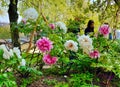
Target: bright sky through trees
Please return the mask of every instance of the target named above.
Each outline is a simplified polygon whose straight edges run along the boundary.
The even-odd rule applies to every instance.
[[[4,23],[8,24],[9,22],[8,9],[7,7],[2,7],[1,3],[2,5],[2,1],[0,1],[0,23]],[[19,15],[18,23],[22,20],[22,16]],[[8,3],[6,4],[9,4],[9,0],[4,0]],[[18,11],[18,13],[19,13],[19,12]]]

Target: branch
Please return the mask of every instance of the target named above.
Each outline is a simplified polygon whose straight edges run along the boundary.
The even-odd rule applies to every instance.
[[[31,34],[30,39],[29,46],[26,52],[29,52],[31,48],[33,39],[34,39],[34,33],[36,32],[36,28],[38,23],[36,21],[36,25],[32,33]],[[48,22],[46,18],[43,14],[42,11],[42,7],[40,7],[41,5],[39,2],[39,8],[41,11],[41,15],[48,26]]]

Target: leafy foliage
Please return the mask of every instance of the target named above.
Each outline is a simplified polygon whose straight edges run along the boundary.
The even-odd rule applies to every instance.
[[[16,87],[17,87],[17,86],[14,76],[12,72],[7,72],[5,73],[0,73],[0,86],[2,87],[6,86],[4,87],[14,87],[12,86]]]
[[[71,75],[72,77],[70,80],[70,86],[77,87],[81,87],[79,86],[84,87],[93,87],[91,86],[99,87],[94,85],[93,86],[92,79],[93,78],[92,74],[88,73],[82,73],[80,74],[75,74]]]

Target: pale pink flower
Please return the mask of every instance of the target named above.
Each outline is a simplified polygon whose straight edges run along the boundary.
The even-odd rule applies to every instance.
[[[49,27],[54,30],[55,28],[55,24],[51,23],[53,24],[49,24]]]
[[[44,52],[48,52],[51,51],[52,47],[53,49],[53,44],[48,38],[44,37],[42,38],[38,40],[37,40],[36,44],[39,50],[44,53]]]
[[[40,31],[41,32],[43,32],[42,28]]]
[[[100,56],[100,54],[98,50],[93,50],[95,51],[91,51],[89,55],[91,58],[99,58]]]
[[[102,36],[107,36],[110,32],[110,30],[109,25],[102,25],[99,30],[100,34],[104,35]]]
[[[49,54],[46,54],[43,58],[44,63],[50,65],[52,65],[56,63],[58,59],[56,58],[58,57],[53,57]]]
[[[28,21],[24,18],[20,21],[24,24],[28,23],[26,22]]]

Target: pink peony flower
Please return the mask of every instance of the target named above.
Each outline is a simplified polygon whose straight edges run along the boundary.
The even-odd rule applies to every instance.
[[[55,24],[49,24],[49,27],[54,30],[55,28]]]
[[[58,57],[53,57],[49,54],[47,54],[43,57],[43,62],[44,60],[45,64],[52,65],[56,63],[58,59],[56,58]]]
[[[53,44],[48,38],[44,37],[41,39],[37,40],[36,44],[38,48],[41,52],[44,52],[42,53],[49,51],[47,52],[51,51],[52,47],[53,49]]]
[[[110,30],[109,25],[105,25],[101,26],[99,30],[100,34],[105,35],[103,36],[107,36],[110,32]]]
[[[99,51],[95,50],[91,52],[90,52],[89,56],[92,58],[99,58],[100,56],[100,55]]]

